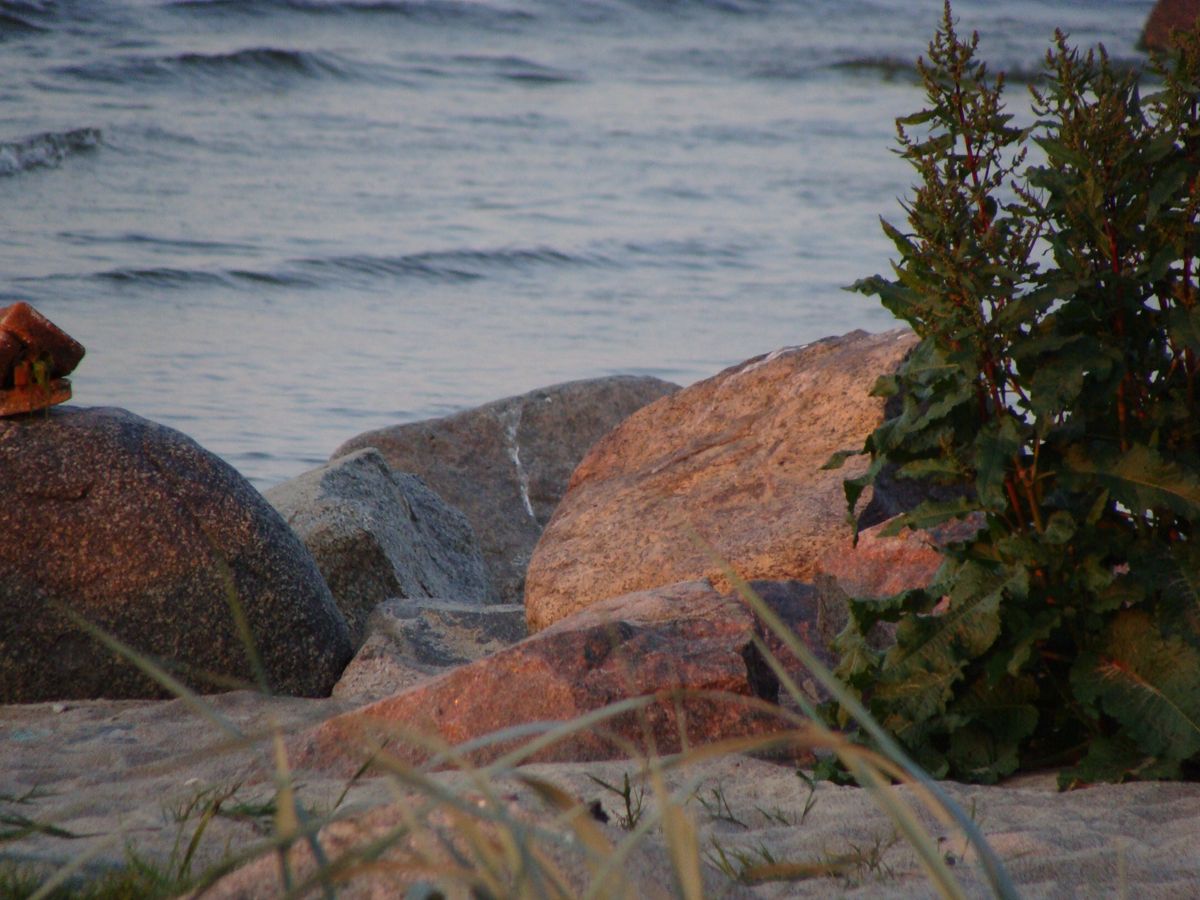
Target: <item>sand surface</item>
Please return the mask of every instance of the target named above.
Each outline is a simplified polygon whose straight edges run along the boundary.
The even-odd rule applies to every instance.
[[[205,801],[217,792],[231,793],[223,814],[207,824],[193,865],[196,870],[267,839],[272,825],[263,808],[275,793],[272,782],[260,780],[270,761],[270,740],[243,747],[231,742],[217,723],[177,701],[91,701],[0,707],[0,808],[7,827],[24,820],[60,829],[73,837],[38,832],[0,844],[0,858],[51,868],[76,862],[83,872],[125,863],[128,845],[144,857],[163,861],[186,847],[197,827]],[[822,783],[811,793],[792,767],[736,754],[667,774],[668,788],[695,820],[703,849],[705,892],[712,896],[799,897],[921,897],[934,895],[914,855],[864,790]],[[996,788],[946,784],[945,789],[971,814],[1007,867],[1023,896],[1041,898],[1109,897],[1188,898],[1200,897],[1200,783],[1105,785],[1059,794],[1052,773],[1022,776]],[[327,828],[330,845],[336,848],[393,826],[399,817],[391,779],[379,776],[347,782],[299,772],[301,803],[318,814],[334,807],[344,821]],[[336,700],[267,699],[240,692],[208,699],[212,711],[243,732],[295,731],[348,707]],[[618,823],[624,803],[588,776],[617,784],[640,769],[635,761],[525,766],[521,772],[548,780],[584,803],[598,802],[610,820],[599,827],[617,848],[629,835]],[[638,896],[671,896],[673,884],[661,830],[653,829],[620,867],[627,891]],[[741,860],[839,864],[838,875],[746,885],[732,881],[721,870],[721,854],[737,870]],[[989,896],[986,883],[961,835],[924,816],[970,896]],[[274,861],[268,858],[220,883],[212,896],[269,896],[278,891]],[[549,817],[545,807],[525,784],[508,777],[493,786],[498,798],[532,821]],[[360,878],[338,896],[387,896],[389,875]],[[459,792],[479,794],[463,773],[441,773],[438,781]],[[583,865],[564,852],[562,865],[585,883]],[[642,814],[653,817],[657,804],[648,790]]]

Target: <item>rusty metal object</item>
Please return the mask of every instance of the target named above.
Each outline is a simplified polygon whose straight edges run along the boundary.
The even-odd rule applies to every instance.
[[[63,402],[71,397],[71,384],[66,377],[78,364],[85,352],[84,347],[39,313],[27,303],[19,302],[0,309],[0,416],[27,414]]]

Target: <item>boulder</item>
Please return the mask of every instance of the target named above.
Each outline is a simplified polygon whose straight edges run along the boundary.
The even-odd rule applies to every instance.
[[[294,742],[289,758],[295,767],[349,775],[356,773],[375,747],[387,741],[387,753],[414,762],[425,762],[430,752],[402,736],[419,732],[455,745],[508,728],[530,723],[566,721],[625,698],[662,694],[640,714],[624,713],[597,727],[584,728],[538,752],[532,759],[547,761],[612,759],[630,756],[631,749],[652,742],[660,754],[679,751],[682,731],[692,747],[724,737],[757,733],[779,727],[778,718],[747,709],[746,698],[777,699],[778,683],[752,645],[757,623],[738,599],[717,593],[707,582],[691,582],[610,599],[515,645],[375,703],[330,720]],[[476,766],[494,760],[515,746],[510,740],[485,744],[464,755]],[[670,696],[674,689],[721,692],[723,697]]]
[[[70,616],[79,616],[139,651],[165,661],[188,683],[201,689],[253,680],[253,670],[230,608],[235,600],[253,637],[271,690],[292,695],[327,695],[352,654],[345,623],[308,552],[273,508],[231,467],[182,434],[118,409],[65,408],[0,422],[0,702],[8,703],[70,698],[123,698],[163,696],[163,689],[81,629]]]
[[[354,646],[362,645],[366,620],[376,605],[390,598],[452,598],[461,602],[479,604],[497,602],[475,535],[463,514],[447,505],[415,475],[392,471],[377,450],[369,448],[348,455],[268,490],[265,495],[309,549],[347,622]]]
[[[376,447],[394,470],[418,474],[439,495],[466,515],[479,539],[491,576],[503,603],[522,602],[525,570],[533,547],[562,496],[574,467],[593,444],[637,409],[678,389],[675,385],[651,377],[615,376],[555,385],[442,418],[389,427],[357,436],[335,450],[334,459],[366,447]]]
[[[849,534],[840,542],[834,544],[823,553],[817,564],[818,571],[836,582],[841,591],[850,597],[871,598],[885,598],[910,589],[927,587],[932,581],[943,560],[940,548],[950,543],[969,539],[983,526],[983,518],[979,515],[973,515],[960,520],[950,521],[927,531],[915,531],[907,529],[896,535],[885,535],[887,522],[865,529],[859,534],[857,544]]]
[[[808,581],[818,570],[817,561],[826,548],[844,543],[848,532],[842,481],[865,470],[866,460],[854,456],[841,470],[821,470],[834,451],[859,448],[884,416],[884,400],[867,395],[878,376],[894,371],[917,340],[907,329],[874,335],[860,331],[757,357],[689,387],[635,414],[593,447],[571,478],[568,491],[542,536],[528,569],[525,600],[530,630],[539,630],[601,599],[674,582],[708,578],[723,586],[723,570],[697,537],[748,579]],[[911,501],[877,489],[859,522],[865,526],[898,512]]]
[[[1167,50],[1171,45],[1171,31],[1176,30],[1192,30],[1200,17],[1200,0],[1158,0],[1146,21],[1141,40],[1142,46],[1150,50]]]
[[[333,690],[333,696],[358,702],[370,702],[396,693],[447,669],[474,661],[518,642],[527,636],[523,606],[516,604],[482,606],[433,600],[409,600],[388,600],[376,606],[366,623],[366,640]]]

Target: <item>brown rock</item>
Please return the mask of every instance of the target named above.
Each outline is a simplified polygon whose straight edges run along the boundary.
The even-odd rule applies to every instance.
[[[0,390],[4,387],[8,376],[23,352],[24,346],[16,336],[4,331],[0,331]]]
[[[891,596],[905,590],[928,587],[943,560],[939,549],[949,543],[969,539],[983,524],[981,517],[972,516],[963,520],[951,521],[928,531],[905,530],[898,535],[888,536],[883,535],[889,523],[883,523],[861,531],[856,547],[851,535],[847,535],[844,540],[831,546],[821,557],[817,565],[819,572],[835,579],[840,589],[849,596],[881,598]]]
[[[0,416],[20,415],[61,403],[71,397],[70,383],[64,376],[74,369],[84,354],[84,348],[26,303],[19,302],[0,309]]]
[[[1142,37],[1142,44],[1145,48],[1153,50],[1165,50],[1171,46],[1171,31],[1176,30],[1191,30],[1200,18],[1200,0],[1158,0],[1147,20]]]
[[[71,373],[85,355],[84,347],[56,326],[27,303],[18,302],[0,310],[0,332],[7,332],[17,337],[36,354],[45,353],[50,356],[52,363],[51,376],[62,377]]]
[[[424,761],[430,754],[403,740],[402,733],[414,731],[457,744],[522,724],[568,720],[622,699],[681,689],[724,692],[726,699],[686,696],[676,701],[667,695],[644,710],[644,721],[631,712],[606,721],[602,727],[586,729],[540,751],[533,759],[544,761],[611,759],[630,756],[631,745],[645,749],[649,739],[661,754],[679,750],[681,729],[692,746],[728,736],[763,732],[779,726],[777,718],[750,712],[741,698],[776,698],[778,684],[752,648],[755,620],[738,600],[718,594],[708,583],[691,582],[611,599],[513,646],[389,698],[330,720],[298,740],[290,757],[296,767],[354,774],[373,748],[389,738],[387,752],[412,762]],[[479,748],[467,755],[475,765],[484,764],[514,747],[513,740]]]
[[[859,332],[755,358],[639,411],[595,446],[573,474],[568,491],[535,550],[527,575],[526,606],[530,630],[538,630],[606,597],[674,582],[706,578],[723,585],[722,569],[692,537],[696,534],[748,579],[809,580],[823,551],[844,541],[847,531],[842,480],[863,471],[866,461],[855,457],[841,470],[820,470],[834,451],[859,448],[882,419],[884,402],[867,394],[878,376],[893,371],[917,340],[908,329],[878,335]],[[878,491],[868,510],[882,508],[885,517],[897,512]]]
[[[165,690],[77,626],[68,613],[74,613],[141,652],[180,668],[175,674],[199,689],[220,689],[231,680],[249,684],[255,675],[231,611],[231,598],[238,600],[272,690],[286,694],[327,695],[352,653],[345,623],[310,555],[274,509],[234,469],[180,433],[120,410],[67,408],[0,424],[0,702],[22,703],[73,698],[163,697]],[[207,672],[227,680],[215,684]]]
[[[416,474],[447,503],[465,514],[479,542],[493,582],[503,604],[522,601],[525,571],[534,545],[565,491],[572,471],[591,446],[630,414],[649,403],[678,389],[675,385],[650,377],[615,376],[565,383],[494,402],[442,418],[384,428],[354,437],[335,451],[333,459],[367,447],[377,447],[394,471]]]

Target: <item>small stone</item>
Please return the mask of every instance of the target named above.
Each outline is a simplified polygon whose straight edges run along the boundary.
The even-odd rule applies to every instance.
[[[19,302],[0,309],[0,416],[21,415],[62,403],[71,397],[70,382],[64,377],[72,371],[84,355],[84,348],[25,302]]]
[[[52,360],[51,376],[57,378],[67,376],[73,371],[85,354],[85,348],[27,303],[18,302],[0,311],[0,330],[16,336],[25,344],[27,350],[33,357],[45,352]]]

